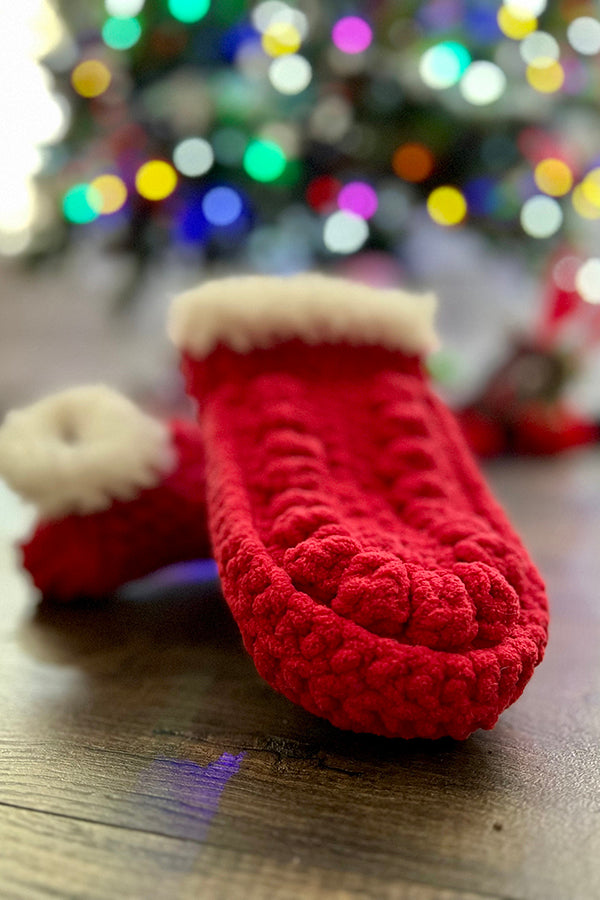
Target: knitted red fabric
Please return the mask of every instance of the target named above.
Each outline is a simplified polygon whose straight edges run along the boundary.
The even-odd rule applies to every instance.
[[[207,532],[203,448],[198,424],[181,421],[169,423],[178,461],[175,469],[154,488],[143,490],[137,498],[126,502],[115,500],[109,509],[86,515],[71,515],[60,519],[42,521],[28,541],[22,545],[23,565],[41,592],[55,600],[65,602],[78,597],[98,598],[109,594],[128,581],[142,577],[166,565],[212,555]]]
[[[431,391],[418,361],[395,351],[342,344],[311,346],[296,340],[242,354],[220,345],[202,361],[184,354],[183,367],[189,391],[201,403],[205,443],[209,525],[224,594],[260,674],[286,697],[341,728],[390,736],[464,739],[477,728],[492,728],[501,711],[517,699],[542,657],[547,638],[547,606],[543,583],[505,516],[485,486],[450,412]]]

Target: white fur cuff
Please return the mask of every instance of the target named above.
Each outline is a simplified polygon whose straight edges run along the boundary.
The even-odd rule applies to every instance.
[[[26,408],[9,412],[0,430],[0,474],[13,490],[36,505],[42,518],[57,518],[73,513],[85,514],[108,508],[114,499],[130,500],[143,489],[155,486],[176,461],[168,427],[141,411],[131,402],[106,386],[97,385],[74,388],[43,399]]]
[[[418,355],[438,346],[433,324],[437,299],[431,294],[420,295],[398,290],[376,289],[359,283],[313,273],[286,278],[263,276],[232,277],[205,283],[176,297],[169,313],[168,334],[177,347],[197,357],[206,357],[220,342],[239,352],[247,352],[254,348],[267,347],[297,337],[310,344],[347,342],[356,345],[377,345]]]

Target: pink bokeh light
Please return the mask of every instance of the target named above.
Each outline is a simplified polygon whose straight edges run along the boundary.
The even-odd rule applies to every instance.
[[[336,47],[343,52],[350,54],[356,54],[364,51],[370,46],[373,36],[372,29],[364,19],[356,16],[350,16],[340,19],[334,26],[332,32],[332,39]]]
[[[346,184],[341,190],[338,196],[338,204],[339,208],[355,214],[364,219],[368,219],[372,217],[376,211],[378,206],[378,201],[376,192],[370,185],[364,182],[357,181]]]

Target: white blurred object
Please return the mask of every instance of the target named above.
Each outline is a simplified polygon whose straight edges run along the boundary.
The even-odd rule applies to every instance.
[[[423,213],[416,213],[410,220],[410,232],[404,246],[404,256],[416,282],[434,291],[439,297],[438,328],[444,349],[450,352],[460,361],[460,365],[447,391],[455,401],[461,402],[479,388],[485,375],[498,365],[507,353],[512,335],[519,332],[531,333],[539,308],[539,282],[525,260],[505,250],[499,250],[470,228],[439,228]]]
[[[2,140],[0,147],[0,254],[10,256],[22,252],[30,243],[37,218],[40,214],[39,201],[34,179],[42,164],[42,146],[62,140],[69,123],[70,112],[67,100],[53,90],[52,78],[38,60],[59,48],[66,39],[65,29],[50,0],[22,0],[18,4],[0,3],[0,38],[2,42],[0,57],[0,120],[2,124]]]
[[[0,479],[0,545],[24,539],[30,531],[37,516],[36,510],[32,505],[25,502]]]

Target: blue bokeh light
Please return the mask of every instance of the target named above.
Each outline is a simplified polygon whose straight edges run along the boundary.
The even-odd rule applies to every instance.
[[[214,226],[227,226],[232,224],[241,216],[243,209],[243,203],[240,195],[233,187],[219,186],[213,188],[206,193],[202,201],[202,210],[207,221]]]

